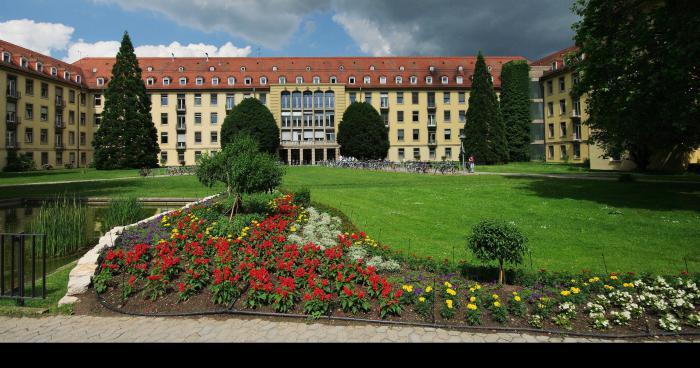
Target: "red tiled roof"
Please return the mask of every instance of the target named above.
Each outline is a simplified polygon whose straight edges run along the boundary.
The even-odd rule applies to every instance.
[[[546,56],[536,61],[534,61],[529,65],[538,66],[550,66],[556,60],[560,66],[563,65],[564,57],[567,54],[571,52],[578,51],[580,48],[574,45],[561,50],[557,51]]]
[[[0,58],[4,52],[9,52],[11,56],[10,64],[0,61],[0,65],[8,66],[14,69],[26,72],[65,83],[72,84],[76,86],[84,85],[86,79],[82,76],[83,72],[79,67],[39,53],[11,43],[0,39]],[[24,56],[28,61],[28,68],[21,67],[21,60]],[[41,62],[43,65],[43,72],[36,71],[36,62]],[[51,73],[51,67],[57,67],[57,75],[52,77]],[[70,72],[70,80],[64,79],[64,71]],[[81,75],[82,83],[76,83],[76,75]]]
[[[155,78],[155,84],[146,88],[157,90],[224,89],[268,89],[270,84],[278,84],[279,77],[285,76],[287,85],[294,85],[298,76],[303,77],[305,84],[311,84],[313,77],[318,76],[322,83],[329,83],[332,76],[336,76],[338,84],[345,84],[347,89],[362,88],[383,89],[400,88],[469,88],[476,58],[472,57],[296,57],[240,58],[157,58],[148,57],[138,58],[144,81],[151,77]],[[84,82],[92,89],[106,88],[105,86],[97,87],[96,78],[104,78],[107,85],[115,58],[84,58],[73,64],[83,70]],[[486,64],[492,67],[491,73],[494,77],[494,85],[500,88],[500,71],[503,64],[513,60],[524,60],[524,57],[486,57]],[[196,77],[204,77],[204,84],[197,86],[195,82]],[[162,81],[166,76],[172,80],[169,86],[163,86]],[[446,76],[450,79],[448,85],[442,85],[441,76]],[[178,80],[182,77],[187,77],[187,84],[181,87]],[[464,84],[457,84],[455,78],[460,75],[464,77]],[[414,85],[410,84],[410,76],[418,77],[418,83]],[[429,86],[424,79],[429,75],[433,77],[433,83]],[[261,85],[259,79],[264,76],[268,79],[268,85]],[[214,86],[211,82],[213,77],[219,77],[219,86]],[[364,76],[371,76],[371,84],[363,84]],[[401,85],[395,83],[395,76],[400,76],[404,79]],[[235,77],[235,84],[231,87],[227,82],[229,77]],[[349,84],[348,80],[352,75],[357,79],[354,85]],[[243,80],[247,77],[253,78],[250,85],[245,85]],[[380,84],[380,76],[386,76],[386,84]],[[183,72],[178,71],[180,67],[184,68]],[[214,67],[214,71],[210,71],[210,67]],[[154,68],[149,72],[148,67]],[[431,66],[435,69],[430,71]],[[463,70],[459,71],[461,65]]]

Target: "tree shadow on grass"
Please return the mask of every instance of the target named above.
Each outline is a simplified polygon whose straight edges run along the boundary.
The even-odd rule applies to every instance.
[[[525,179],[521,177],[506,177],[510,180],[524,181],[523,185],[517,185],[515,187],[528,191],[541,198],[562,199],[568,199],[590,201],[613,207],[650,210],[671,211],[675,210],[700,212],[700,185],[696,183],[661,183],[605,181],[566,179],[549,179],[539,178]]]

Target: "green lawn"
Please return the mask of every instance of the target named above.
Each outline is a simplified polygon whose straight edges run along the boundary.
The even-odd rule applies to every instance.
[[[60,169],[58,170],[45,170],[20,173],[8,173],[0,172],[0,184],[4,185],[15,184],[39,183],[48,182],[68,181],[79,180],[110,179],[118,178],[139,177],[139,170],[122,170],[100,171],[93,169]]]
[[[221,191],[224,186],[218,186],[211,189],[200,184],[195,176],[175,176],[171,177],[145,178],[140,177],[122,180],[76,183],[54,184],[23,186],[0,187],[0,198],[20,198],[51,197],[63,193],[74,193],[84,197],[110,197],[129,196],[161,198],[202,198]]]
[[[530,239],[534,271],[540,268],[576,272],[584,268],[604,272],[603,254],[609,271],[647,271],[663,273],[675,273],[685,269],[684,257],[691,272],[700,272],[700,188],[694,184],[625,183],[614,181],[568,180],[540,178],[520,178],[493,176],[437,176],[306,167],[289,169],[284,182],[285,188],[294,189],[305,185],[311,189],[312,199],[341,209],[361,228],[374,237],[395,248],[439,259],[452,259],[453,248],[456,260],[474,261],[465,249],[466,239],[472,226],[482,218],[493,217],[515,222]],[[528,258],[525,267],[530,268]]]
[[[590,169],[581,165],[537,162],[515,162],[501,165],[476,165],[475,170],[483,172],[516,173],[557,174],[572,174],[591,173]]]
[[[60,268],[47,276],[46,299],[34,299],[25,301],[24,307],[35,308],[47,308],[50,313],[68,313],[72,309],[69,307],[58,307],[56,303],[66,294],[69,274],[75,266],[77,262],[73,262]],[[0,299],[0,315],[22,315],[24,313],[14,300],[4,299]],[[41,283],[40,278],[36,284],[38,293],[40,293]],[[31,284],[27,283],[26,292],[31,292]]]

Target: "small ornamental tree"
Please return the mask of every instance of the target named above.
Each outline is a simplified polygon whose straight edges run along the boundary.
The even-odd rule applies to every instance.
[[[520,231],[517,227],[503,221],[497,220],[483,220],[473,227],[472,234],[469,238],[468,243],[468,247],[472,252],[476,258],[484,262],[497,261],[499,265],[499,275],[498,280],[499,284],[503,284],[505,279],[504,266],[505,263],[516,264],[521,264],[524,254],[528,249],[526,244],[528,240]]]
[[[227,194],[234,197],[231,213],[231,219],[240,207],[242,195],[247,194],[272,190],[280,185],[284,172],[276,157],[268,153],[259,151],[259,147],[255,139],[247,135],[237,136],[230,144],[224,146],[221,152],[210,154],[205,154],[200,157],[196,170],[196,174],[200,182],[210,188],[218,182],[225,184]]]
[[[354,102],[346,110],[340,123],[338,129],[338,142],[340,146],[341,155],[349,157],[353,157],[360,160],[378,160],[387,158],[389,147],[388,129],[386,128],[381,116],[372,105],[362,102]]]
[[[509,157],[510,161],[514,161],[525,162],[530,160],[530,122],[529,75],[529,67],[526,60],[516,60],[504,64],[501,73],[501,85],[500,106],[505,127]]]
[[[241,135],[248,135],[255,139],[261,152],[265,152],[276,155],[278,151],[280,139],[280,133],[273,115],[268,108],[255,98],[246,98],[231,110],[224,121],[221,130],[221,145],[224,147],[235,140],[235,138]]]

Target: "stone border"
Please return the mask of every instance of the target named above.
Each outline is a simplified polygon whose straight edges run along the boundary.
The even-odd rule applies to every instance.
[[[99,240],[97,245],[90,250],[82,257],[78,261],[76,267],[72,269],[70,273],[66,295],[58,302],[58,306],[74,304],[78,301],[77,295],[85,293],[90,285],[93,277],[98,266],[97,264],[100,253],[107,248],[113,247],[116,240],[124,230],[145,223],[152,221],[159,217],[166,215],[179,210],[185,210],[195,205],[203,203],[219,196],[219,193],[194,202],[189,203],[183,207],[177,210],[170,210],[163,212],[129,225],[116,227],[105,233]]]

